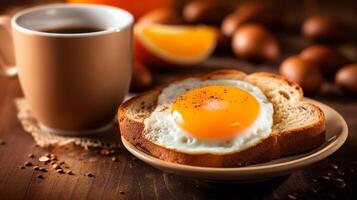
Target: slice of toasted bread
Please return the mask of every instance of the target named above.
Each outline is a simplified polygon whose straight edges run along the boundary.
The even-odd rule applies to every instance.
[[[315,148],[322,144],[325,140],[325,119],[324,114],[320,108],[313,104],[302,100],[303,96],[302,88],[295,83],[291,82],[280,76],[268,73],[255,73],[248,75],[240,71],[234,70],[221,70],[195,77],[203,80],[212,79],[221,79],[240,80],[248,82],[260,88],[273,105],[274,111],[272,133],[266,138],[262,140],[255,145],[240,151],[228,154],[219,155],[206,153],[204,154],[186,154],[160,146],[148,140],[143,136],[144,132],[144,120],[151,115],[157,104],[157,100],[162,90],[162,86],[138,95],[130,99],[122,104],[119,109],[119,123],[121,135],[129,142],[148,151],[153,155],[163,160],[183,164],[199,166],[216,167],[232,167],[243,166],[268,161],[277,158],[307,151]]]

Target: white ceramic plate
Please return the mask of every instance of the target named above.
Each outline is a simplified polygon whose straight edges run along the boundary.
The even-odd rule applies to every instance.
[[[305,153],[273,160],[272,161],[244,167],[228,168],[199,167],[173,163],[161,160],[138,148],[128,142],[122,137],[122,141],[127,150],[139,159],[152,166],[166,172],[178,175],[211,181],[224,182],[252,182],[289,174],[296,170],[300,169],[325,158],[333,153],[341,147],[345,141],[348,135],[348,129],[345,120],[333,109],[326,105],[316,101],[310,100],[319,106],[324,111],[326,118],[326,138],[325,143],[315,150]]]

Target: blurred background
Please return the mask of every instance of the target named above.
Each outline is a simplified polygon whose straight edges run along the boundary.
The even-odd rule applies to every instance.
[[[276,7],[283,13],[282,18],[286,19],[287,23],[298,24],[300,20],[302,20],[311,15],[326,15],[342,19],[352,24],[356,25],[357,13],[357,8],[356,1],[352,0],[344,0],[340,1],[332,0],[269,0],[262,1],[254,1],[257,2],[263,2],[272,4]],[[67,2],[82,3],[97,3],[118,6],[129,10],[137,17],[154,8],[173,5],[174,6],[181,7],[191,0],[113,0],[68,0]],[[66,2],[65,0],[1,0],[0,5],[2,13],[11,7],[24,5],[27,6],[31,4],[39,4],[57,2]],[[238,5],[244,3],[253,1],[241,0],[212,0],[223,4]]]
[[[229,0],[222,1],[216,0],[69,0],[1,0],[0,5],[0,12],[2,16],[11,16],[25,8],[37,5],[62,2],[79,3],[95,3],[116,6],[127,10],[133,14],[136,20],[134,35],[135,51],[135,61],[131,91],[142,91],[155,85],[167,83],[180,77],[217,69],[239,69],[247,72],[264,71],[279,73],[301,85],[307,95],[313,95],[321,93],[321,88],[330,88],[326,91],[336,91],[340,88],[349,93],[357,93],[357,66],[353,64],[357,62],[357,3],[353,0],[336,1],[332,0],[292,0],[288,1],[280,0],[251,1]],[[7,64],[15,63],[7,35],[0,30],[0,53]],[[347,69],[337,78],[338,71],[348,65],[354,66]],[[145,46],[142,42],[145,38],[152,41],[151,45]],[[167,26],[165,30],[154,26],[158,24]],[[214,38],[210,38],[210,32],[214,32]],[[170,53],[170,57],[161,56]],[[186,49],[194,49],[190,53]],[[165,52],[160,55],[156,52]]]

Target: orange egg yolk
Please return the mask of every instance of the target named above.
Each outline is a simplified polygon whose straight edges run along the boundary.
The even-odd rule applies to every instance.
[[[171,112],[174,117],[176,123],[183,129],[191,135],[196,138],[207,140],[229,139],[232,138],[250,126],[256,119],[259,113],[260,106],[256,98],[246,91],[232,86],[208,86],[192,90],[191,90],[178,97],[171,108]]]

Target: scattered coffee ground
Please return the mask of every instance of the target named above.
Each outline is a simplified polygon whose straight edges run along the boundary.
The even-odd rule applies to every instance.
[[[50,160],[48,156],[41,156],[39,159],[40,162],[46,162]]]
[[[298,190],[287,195],[287,199],[348,199],[348,193],[352,188],[348,186],[354,184],[357,179],[357,162],[355,161],[347,165],[339,166],[336,164],[331,164],[324,169],[321,173],[322,174],[319,178],[315,178],[311,179],[312,183],[310,189],[306,191],[302,190]]]
[[[118,158],[113,156],[112,159],[113,162],[118,162],[120,160]]]
[[[339,167],[335,164],[331,164],[329,167],[334,170],[337,170],[338,168]]]
[[[57,157],[56,155],[47,153],[44,155],[39,157],[39,159],[38,159],[40,163],[44,163],[44,165],[48,165],[46,164],[50,163],[52,167],[57,173],[70,175],[74,175],[74,173],[70,170],[66,170],[66,172],[63,168],[69,169],[70,168],[64,161],[58,161]],[[33,166],[32,168],[34,171],[47,172],[49,171],[46,168],[35,165],[31,162],[27,161],[29,162],[25,162],[23,165],[19,166],[20,169],[24,169],[26,168],[25,166],[30,167],[28,166]],[[28,157],[32,158],[35,157],[34,154],[28,154]],[[43,179],[42,175],[41,176]],[[94,175],[89,175],[92,176]]]
[[[110,153],[109,149],[102,149],[98,152],[101,154],[106,156],[110,155]]]
[[[342,188],[346,187],[346,184],[344,180],[342,179],[337,178],[336,181],[336,187],[338,188]]]
[[[92,177],[93,177],[95,176],[91,173],[86,173],[85,176]]]
[[[50,154],[49,159],[51,161],[57,161],[57,159],[56,155],[52,154]]]
[[[337,174],[343,176],[345,174],[343,170],[340,169],[336,171]]]
[[[318,193],[318,190],[315,188],[311,188],[310,192],[311,191],[313,193]]]
[[[290,199],[292,199],[295,200],[299,198],[294,194],[289,194],[288,197]]]
[[[331,178],[331,177],[327,175],[324,175],[320,177],[321,179],[326,180],[330,180]]]
[[[29,106],[26,100],[22,98],[22,99],[15,99],[16,106],[18,110],[18,117],[25,131],[31,134],[36,142],[35,147],[48,147],[53,146],[62,147],[66,150],[70,150],[69,144],[74,144],[74,146],[78,146],[90,151],[92,151],[101,155],[108,156],[110,160],[113,156],[118,154],[122,147],[119,136],[116,129],[108,130],[108,132],[104,133],[99,137],[93,137],[89,138],[85,137],[66,137],[58,136],[42,131],[39,127],[36,119],[33,115]],[[62,169],[68,175],[67,171],[71,171],[69,175],[74,174],[70,169],[70,168],[67,164],[63,164],[60,162],[55,162],[59,160],[54,154],[48,153],[43,156],[39,161],[45,165],[51,164],[47,170],[51,170],[52,166],[56,163],[60,167],[56,167],[52,170]],[[40,158],[40,155],[36,155],[36,157]],[[38,165],[41,166],[39,162]]]
[[[52,168],[58,170],[56,169],[60,169],[60,166],[58,164],[54,164],[53,163]]]
[[[42,172],[47,172],[47,169],[41,167],[38,169]]]
[[[101,154],[99,155],[109,156],[114,155],[119,153],[120,151],[121,146],[108,146],[106,145],[102,147],[90,148],[88,149],[91,150],[95,152]]]

